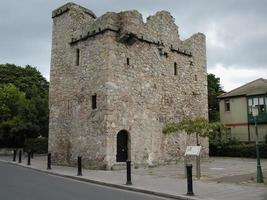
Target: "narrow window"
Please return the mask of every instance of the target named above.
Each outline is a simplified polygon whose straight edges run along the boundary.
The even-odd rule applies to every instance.
[[[76,66],[79,66],[80,60],[80,49],[76,49]]]
[[[70,114],[69,110],[70,112],[70,101],[68,99],[67,104],[67,108],[68,114]]]
[[[97,95],[96,94],[92,96],[92,109],[96,109],[97,107]]]
[[[127,60],[127,65],[130,65],[130,61],[128,57]]]
[[[253,100],[254,99],[250,98],[248,100],[249,114],[252,114],[252,112]]]
[[[249,98],[248,101],[249,108],[250,107],[253,105],[252,98]]]
[[[259,97],[259,105],[264,105],[264,98],[263,97]]]
[[[177,64],[178,63],[174,62],[174,74],[176,77],[177,73]]]
[[[258,97],[254,97],[253,100],[253,104],[256,105],[254,106],[259,105],[259,101]]]
[[[224,101],[225,107],[225,111],[230,111],[230,101],[231,100],[227,99],[225,100]]]

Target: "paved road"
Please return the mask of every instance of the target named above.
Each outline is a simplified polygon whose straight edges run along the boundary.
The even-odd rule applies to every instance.
[[[3,200],[103,200],[162,200],[166,199],[139,193],[121,190],[93,184],[81,182],[69,179],[54,176],[24,168],[17,166],[11,165],[6,163],[0,162],[0,199]]]

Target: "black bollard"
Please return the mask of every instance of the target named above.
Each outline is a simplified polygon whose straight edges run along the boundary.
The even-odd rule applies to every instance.
[[[27,154],[28,158],[27,161],[27,165],[31,165],[31,153],[29,151]]]
[[[187,171],[187,195],[191,195],[190,196],[194,195],[193,190],[192,174],[192,164],[188,164],[186,165]]]
[[[78,164],[77,162],[78,166],[78,171],[77,176],[82,176],[82,157],[80,156],[78,156]]]
[[[126,161],[126,165],[127,169],[126,167],[127,171],[126,169],[127,173],[127,180],[126,185],[132,185],[131,176],[131,161],[127,160],[129,161]]]
[[[47,158],[47,170],[50,170],[51,168],[51,153],[48,153]]]
[[[21,163],[22,161],[22,150],[19,150],[19,158],[18,162]]]
[[[17,149],[14,149],[13,154],[13,162],[15,162],[16,161]]]

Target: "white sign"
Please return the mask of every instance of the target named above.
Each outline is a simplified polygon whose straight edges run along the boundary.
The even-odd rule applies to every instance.
[[[200,155],[201,147],[202,146],[187,146],[185,154],[185,156],[189,155],[187,156],[199,156]]]

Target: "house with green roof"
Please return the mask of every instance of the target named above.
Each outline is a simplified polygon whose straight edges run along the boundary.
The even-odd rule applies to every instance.
[[[264,140],[265,135],[267,135],[267,79],[260,78],[235,89],[229,92],[223,94],[219,96],[220,120],[227,128],[228,135],[241,141],[255,141],[255,123],[254,118],[252,115],[252,107],[254,106],[258,108],[258,114],[257,118],[258,128],[259,140]]]

